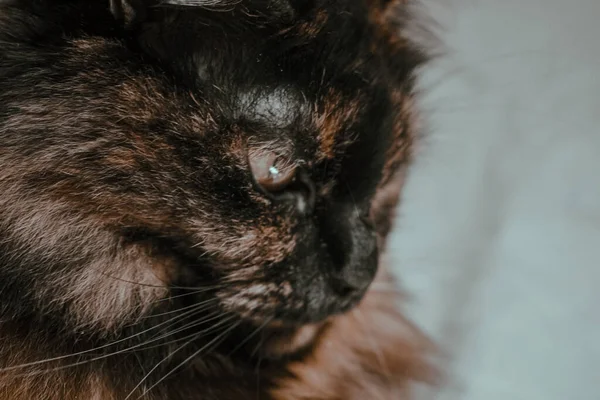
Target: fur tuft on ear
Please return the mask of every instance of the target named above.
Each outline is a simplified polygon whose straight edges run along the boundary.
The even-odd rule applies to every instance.
[[[157,9],[170,9],[176,13],[180,13],[193,9],[200,11],[232,11],[236,9],[241,10],[243,15],[248,16],[265,16],[269,15],[278,19],[282,19],[289,20],[295,16],[298,10],[294,6],[290,0],[254,0],[250,1],[234,0],[109,0],[110,6],[110,10],[115,19],[121,22],[125,28],[131,29],[143,23],[152,21],[156,22],[165,18],[165,14]],[[303,8],[309,2],[303,1]],[[155,14],[153,10],[159,11]]]
[[[207,7],[226,6],[239,3],[241,0],[164,0],[160,1],[161,5],[188,6],[193,7]]]
[[[130,27],[135,24],[143,21],[146,17],[147,1],[143,0],[110,0],[110,8],[111,12],[116,19],[123,22],[126,27]]]
[[[169,6],[182,8],[189,7],[202,8],[208,10],[233,9],[238,6],[243,9],[254,10],[267,10],[278,15],[284,15],[293,16],[296,10],[291,0],[254,0],[250,1],[234,0],[158,0],[157,5],[167,7]],[[310,3],[304,0],[300,3]]]

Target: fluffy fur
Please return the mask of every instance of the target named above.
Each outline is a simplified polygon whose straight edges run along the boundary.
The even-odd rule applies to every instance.
[[[285,2],[281,1],[215,2],[73,1],[15,1],[0,4],[0,279],[1,301],[0,398],[5,399],[204,399],[324,399],[395,398],[405,394],[407,378],[423,378],[417,335],[398,329],[406,325],[395,307],[397,293],[391,286],[364,293],[374,277],[399,190],[399,169],[409,161],[415,116],[411,103],[412,72],[423,57],[400,35],[406,4],[392,1]],[[264,163],[294,178],[279,188],[267,188],[254,166]]]

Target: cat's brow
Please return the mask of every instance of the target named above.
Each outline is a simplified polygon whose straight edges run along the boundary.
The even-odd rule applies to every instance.
[[[290,125],[301,115],[306,111],[308,107],[304,98],[297,90],[289,88],[283,87],[268,91],[256,90],[250,90],[242,92],[238,95],[237,106],[240,112],[244,117],[268,123],[270,125],[277,128],[284,128]]]

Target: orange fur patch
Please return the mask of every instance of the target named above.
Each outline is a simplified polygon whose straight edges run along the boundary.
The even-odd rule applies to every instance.
[[[320,145],[319,150],[319,157],[322,159],[333,159],[335,156],[335,151],[337,143],[337,137],[342,131],[356,120],[361,109],[362,104],[358,96],[352,100],[348,100],[343,96],[332,89],[330,89],[325,97],[323,109],[319,112],[315,114],[315,124],[319,132],[318,139]]]

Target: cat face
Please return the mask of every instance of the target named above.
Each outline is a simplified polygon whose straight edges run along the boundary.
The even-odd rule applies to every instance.
[[[1,249],[0,266],[4,285],[11,290],[26,287],[26,304],[41,313],[59,313],[79,326],[114,328],[165,307],[164,299],[172,298],[171,304],[210,302],[222,314],[259,324],[296,325],[319,321],[353,307],[361,299],[377,270],[378,256],[377,226],[373,222],[373,199],[407,157],[410,142],[409,69],[401,67],[414,55],[398,39],[384,13],[390,5],[373,2],[329,2],[302,7],[279,7],[273,16],[257,6],[224,10],[152,8],[127,32],[112,35],[70,33],[66,38],[38,20],[36,30],[2,51],[8,65],[27,65],[17,70],[1,66],[0,103],[0,194]],[[43,34],[53,45],[36,48],[33,38]],[[179,27],[193,26],[193,35]]]

